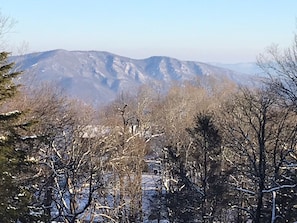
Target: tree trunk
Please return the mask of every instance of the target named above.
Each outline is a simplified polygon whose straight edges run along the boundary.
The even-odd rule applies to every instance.
[[[261,223],[261,216],[263,204],[263,192],[262,192],[264,188],[263,189],[261,185],[259,185],[259,189],[257,199],[257,206],[255,216],[255,223]],[[262,184],[261,182],[260,184]],[[264,184],[263,185],[264,187]]]
[[[261,126],[261,130],[259,138],[259,182],[258,189],[257,202],[257,206],[255,216],[255,223],[260,223],[261,221],[261,217],[263,205],[263,191],[265,188],[266,167],[266,160],[265,141],[265,125],[266,117],[264,113],[263,122]]]

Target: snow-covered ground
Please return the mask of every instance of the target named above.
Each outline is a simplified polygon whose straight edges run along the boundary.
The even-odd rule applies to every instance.
[[[157,198],[160,192],[162,192],[162,180],[160,175],[150,174],[143,174],[142,177],[142,184],[143,196],[142,205],[144,218],[144,222],[148,223],[149,222],[158,222],[158,219],[154,219],[154,218],[158,218],[158,213],[155,213],[156,209],[154,210],[155,207],[153,206],[159,201],[155,198]],[[166,221],[162,221],[163,223],[168,222]]]

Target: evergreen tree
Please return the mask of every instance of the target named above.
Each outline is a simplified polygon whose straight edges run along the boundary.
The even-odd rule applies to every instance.
[[[228,193],[226,181],[227,181],[226,173],[222,172],[221,147],[221,135],[214,121],[214,115],[202,112],[195,116],[194,127],[186,129],[189,137],[189,143],[178,149],[173,147],[166,147],[166,153],[167,161],[174,184],[168,185],[171,187],[167,191],[166,198],[168,210],[169,220],[173,222],[220,222],[225,215],[225,209],[227,201],[227,193]]]
[[[0,189],[0,216],[1,222],[14,222],[18,221],[23,222],[33,222],[29,217],[29,205],[31,197],[25,183],[24,173],[29,169],[29,164],[26,160],[26,153],[20,145],[22,144],[22,138],[19,130],[24,129],[25,125],[19,123],[22,112],[17,110],[11,111],[7,111],[9,108],[6,103],[16,95],[18,91],[18,86],[13,81],[21,72],[13,72],[14,63],[9,63],[8,58],[9,54],[3,51],[0,55],[0,107],[1,111],[0,116]]]
[[[223,173],[221,163],[222,163],[221,150],[221,136],[219,131],[214,122],[214,115],[202,112],[195,117],[195,127],[186,129],[192,140],[192,148],[189,152],[191,158],[189,158],[196,173],[193,177],[193,181],[195,181],[198,187],[201,188],[202,194],[201,206],[199,208],[204,223],[205,222],[210,222],[217,221],[218,216],[222,213],[218,210],[222,210],[226,202],[224,194],[227,193],[226,177]]]

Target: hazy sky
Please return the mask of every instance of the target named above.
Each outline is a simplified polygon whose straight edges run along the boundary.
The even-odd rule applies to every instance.
[[[28,43],[28,52],[42,51],[55,49],[80,50],[91,50],[106,51],[137,59],[153,56],[169,56],[184,60],[190,60],[208,62],[220,62],[229,63],[255,61],[257,56],[264,51],[266,47],[274,43],[284,46],[289,46],[293,40],[293,36],[296,31],[297,5],[297,0],[83,0],[0,0],[0,10],[3,15],[12,17],[18,22],[9,36],[11,45],[17,46],[24,42]]]

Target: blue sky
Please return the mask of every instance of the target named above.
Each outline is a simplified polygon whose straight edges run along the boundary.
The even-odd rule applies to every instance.
[[[13,30],[9,35],[10,45],[17,46],[23,42],[28,43],[28,52],[42,51],[55,49],[78,50],[91,50],[106,51],[137,59],[145,58],[151,56],[169,56],[184,60],[231,63],[255,61],[257,56],[273,43],[278,44],[282,47],[290,46],[296,30],[297,6],[297,0],[84,0],[0,0],[0,9],[2,14],[13,18],[18,21]]]

